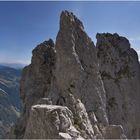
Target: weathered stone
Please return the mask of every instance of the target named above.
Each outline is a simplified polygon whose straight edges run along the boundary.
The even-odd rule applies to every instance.
[[[81,135],[80,134],[75,128],[73,125],[73,115],[71,111],[66,107],[61,106],[49,105],[36,105],[32,106],[30,114],[30,118],[29,118],[25,133],[24,138],[27,139],[25,138],[31,139],[29,138],[36,139],[51,139],[66,138],[64,139],[72,138],[76,139],[77,138]],[[75,135],[72,135],[73,134]]]
[[[123,129],[121,125],[108,125],[110,126],[106,126],[102,131],[103,131],[103,135],[105,139],[126,139],[126,136],[124,134]]]
[[[97,34],[97,42],[98,56],[100,64],[100,70],[101,76],[103,80],[106,92],[107,102],[107,112],[110,125],[111,124],[122,125],[124,129],[124,131],[128,138],[139,138],[140,134],[140,118],[140,111],[139,113],[140,105],[140,101],[139,103],[140,95],[140,67],[137,54],[131,47],[130,49],[130,44],[128,40],[127,39],[116,34],[102,33],[104,34]]]
[[[21,93],[24,104],[24,111],[19,123],[15,128],[15,134],[16,138],[55,138],[57,139],[62,138],[67,139],[71,138],[78,139],[117,138],[126,138],[124,134],[129,138],[140,138],[139,125],[140,112],[139,114],[140,102],[139,103],[140,95],[139,96],[140,89],[140,67],[137,55],[134,50],[130,48],[129,42],[126,38],[121,37],[117,34],[97,34],[97,47],[95,47],[93,42],[87,35],[84,30],[83,24],[72,13],[65,11],[61,13],[60,24],[60,29],[57,36],[55,46],[51,40],[43,43],[33,50],[32,64],[25,68],[23,74],[21,82]]]
[[[89,119],[91,122],[93,129],[94,133],[94,137],[98,139],[102,139],[103,137],[102,133],[100,129],[99,124],[96,117],[94,112],[89,112]]]
[[[69,94],[66,99],[66,106],[68,106],[73,113],[74,119],[74,125],[76,128],[80,133],[82,137],[87,138],[94,138],[94,131],[93,129],[90,121],[86,110],[84,105],[80,100],[75,98],[72,94]]]
[[[50,98],[40,98],[37,103],[37,104],[41,104],[52,105],[52,102]]]
[[[46,98],[48,94],[48,92],[51,86],[51,79],[53,78],[52,73],[54,67],[55,59],[55,50],[53,41],[51,39],[48,41],[46,41],[38,45],[32,52],[33,53],[32,60],[30,65],[25,67],[23,70],[20,86],[20,91],[21,97],[23,101],[24,108],[23,113],[17,124],[16,123],[15,132],[16,138],[22,138],[24,135],[25,129],[29,115],[30,110],[32,105],[36,104],[41,98]]]
[[[58,88],[57,92],[58,92],[59,96],[65,98],[68,94],[72,94],[76,97],[80,99],[85,106],[87,112],[92,111],[97,115],[99,121],[105,124],[105,125],[108,124],[108,120],[106,116],[106,98],[104,89],[102,81],[99,73],[98,62],[97,58],[96,49],[93,42],[92,41],[87,35],[84,30],[82,23],[71,13],[64,11],[66,12],[62,12],[60,20],[60,29],[57,35],[55,49],[56,47],[56,68],[54,72],[54,73],[56,80],[56,84]]]

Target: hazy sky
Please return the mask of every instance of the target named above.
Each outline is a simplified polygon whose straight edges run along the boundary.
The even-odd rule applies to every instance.
[[[131,46],[137,50],[140,55],[140,2],[103,2],[0,2],[0,62],[7,62],[11,63],[16,62],[26,63],[30,63],[32,49],[38,44],[45,40],[52,38],[55,40],[59,27],[59,17],[62,10],[69,10],[75,13],[75,15],[79,17],[82,21],[89,36],[95,41],[95,37],[97,32],[109,32],[113,33],[116,32],[120,35],[127,37],[131,41]]]

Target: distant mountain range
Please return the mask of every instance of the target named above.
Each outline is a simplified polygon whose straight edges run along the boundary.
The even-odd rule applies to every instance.
[[[26,66],[26,64],[18,63],[0,63],[0,66],[6,66],[11,68],[20,69]]]
[[[19,83],[21,75],[21,73],[22,69],[16,69],[5,66],[0,65],[0,138],[4,138],[6,134],[10,129],[10,128],[16,121],[20,114],[20,110],[22,109],[21,104],[20,98],[19,95]]]

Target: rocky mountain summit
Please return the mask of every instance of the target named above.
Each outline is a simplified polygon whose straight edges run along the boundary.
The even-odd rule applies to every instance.
[[[129,42],[126,38],[122,37],[117,34],[108,34],[110,33],[96,34],[97,42],[96,47],[93,42],[88,36],[84,30],[84,27],[81,21],[72,13],[67,11],[62,11],[60,19],[60,29],[56,38],[55,44],[51,39],[40,44],[33,50],[33,54],[31,64],[24,68],[21,81],[21,96],[24,106],[23,112],[18,122],[9,135],[10,138],[37,138],[44,139],[42,138],[57,139],[61,138],[64,139],[93,139],[104,138],[111,139],[140,138],[140,122],[139,124],[140,112],[140,67],[137,54],[130,46]]]

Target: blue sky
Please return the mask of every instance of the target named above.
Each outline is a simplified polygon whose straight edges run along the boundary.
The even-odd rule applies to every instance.
[[[74,12],[74,14],[82,20],[86,31],[91,38],[92,38],[94,42],[96,41],[95,37],[97,32],[109,32],[113,33],[117,32],[120,35],[127,37],[130,41],[133,48],[140,54],[140,2],[120,2],[122,1],[114,2],[99,2],[95,1],[91,2],[78,2],[73,1],[69,2],[0,2],[0,62],[16,63],[18,62],[27,64],[30,63],[31,57],[31,52],[34,47],[38,44],[45,40],[52,38],[55,40],[55,38],[59,29],[59,20],[60,14],[62,10],[68,10]]]

